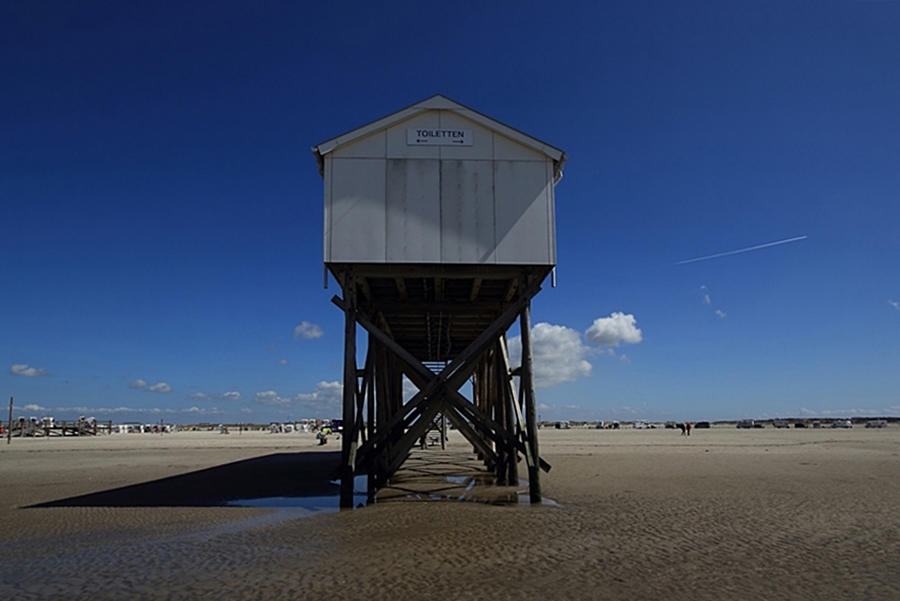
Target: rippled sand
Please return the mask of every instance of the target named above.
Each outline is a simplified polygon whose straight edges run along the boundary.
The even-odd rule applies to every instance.
[[[339,599],[868,599],[900,599],[900,427],[878,430],[695,430],[690,439],[670,430],[633,431],[541,430],[542,453],[554,469],[543,477],[544,494],[561,506],[523,507],[454,502],[390,502],[360,510],[302,517],[298,511],[205,506],[212,493],[223,494],[266,486],[275,492],[294,485],[289,473],[310,473],[309,492],[319,491],[322,469],[338,446],[316,447],[311,435],[181,433],[163,436],[135,435],[1,442],[0,460],[0,599],[304,599],[326,595]],[[468,448],[460,439],[451,438],[450,450]],[[283,466],[296,457],[300,467],[288,473]]]

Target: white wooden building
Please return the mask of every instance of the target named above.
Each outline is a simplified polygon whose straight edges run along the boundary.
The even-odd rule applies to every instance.
[[[560,150],[443,97],[438,95],[316,146],[314,150],[325,185],[325,218],[324,251],[326,264],[339,263],[525,264],[551,266],[556,265],[554,186],[561,176],[566,155]]]

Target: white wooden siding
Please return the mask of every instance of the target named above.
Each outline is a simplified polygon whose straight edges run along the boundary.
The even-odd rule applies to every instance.
[[[341,137],[324,155],[325,197],[325,261],[329,263],[423,263],[555,265],[554,158],[487,127],[483,116],[476,122],[455,111],[434,109],[415,114],[377,130],[367,126],[363,135],[355,139],[351,133]],[[473,146],[408,145],[406,129],[416,127],[473,130]]]
[[[548,224],[549,198],[552,181],[547,181],[545,164],[531,161],[494,161],[494,182],[497,201],[496,222],[497,238],[493,263],[512,264],[550,264],[551,254]]]
[[[331,170],[331,199],[330,222],[327,227],[326,237],[330,239],[330,262],[385,262],[385,172],[383,159],[333,159]]]
[[[387,222],[386,259],[387,263],[437,263],[441,261],[440,252],[441,227],[440,223],[441,207],[439,162],[435,160],[409,159],[388,159],[386,163],[386,216]]]
[[[487,262],[495,247],[495,201],[493,191],[493,167],[491,161],[443,160],[441,164],[441,261],[448,263],[477,264]]]

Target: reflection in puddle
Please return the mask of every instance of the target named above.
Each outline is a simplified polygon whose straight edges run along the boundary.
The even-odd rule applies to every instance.
[[[419,473],[412,477],[400,478],[382,488],[377,495],[375,503],[406,501],[444,501],[467,502],[495,505],[530,505],[527,480],[520,480],[517,486],[497,486],[493,475],[484,473],[465,475],[445,474],[425,474]],[[314,516],[323,513],[334,513],[340,510],[340,496],[338,492],[332,495],[300,497],[284,496],[231,500],[227,502],[226,506],[279,509],[279,519],[290,519]],[[357,508],[367,506],[367,475],[357,475],[354,479],[354,489],[353,506]],[[542,504],[546,506],[559,506],[554,500],[543,497]]]
[[[324,513],[338,512],[340,508],[340,495],[336,488],[336,493],[331,495],[315,496],[280,496],[231,500],[225,503],[227,506],[240,507],[267,508],[290,510],[290,517],[308,517]],[[367,485],[367,475],[356,475],[354,479],[354,487],[353,506],[358,507],[366,504],[367,495],[365,489]]]

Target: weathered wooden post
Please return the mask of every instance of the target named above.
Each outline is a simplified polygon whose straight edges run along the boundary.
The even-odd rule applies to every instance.
[[[353,508],[354,461],[357,442],[354,438],[356,433],[354,428],[357,381],[356,352],[356,322],[354,314],[356,305],[356,284],[352,274],[347,274],[344,300],[345,304],[345,335],[344,354],[342,454],[340,500],[340,508]]]
[[[14,403],[14,397],[10,397],[9,408],[8,424],[7,433],[7,444],[11,444],[12,430],[13,409]]]
[[[540,471],[537,461],[539,454],[537,431],[537,421],[531,337],[530,300],[521,311],[520,326],[522,342],[522,394],[525,406],[525,423],[530,456],[534,459],[528,464],[529,480],[529,495],[531,504],[542,504],[542,492],[540,482]]]

